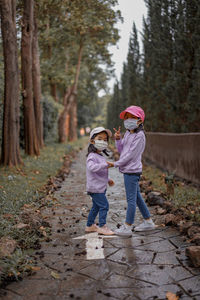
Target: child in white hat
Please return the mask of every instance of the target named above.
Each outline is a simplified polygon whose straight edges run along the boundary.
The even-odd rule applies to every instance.
[[[91,196],[93,204],[88,216],[87,225],[85,231],[88,232],[97,232],[104,235],[112,235],[115,233],[107,227],[106,222],[107,214],[109,209],[109,205],[108,201],[106,197],[106,191],[108,183],[110,186],[114,185],[114,181],[108,178],[108,168],[109,164],[107,163],[105,158],[102,154],[102,152],[107,155],[106,150],[108,146],[108,141],[112,134],[110,130],[103,127],[97,127],[92,130],[90,134],[90,143],[88,149],[86,168],[87,184],[87,193]],[[95,223],[95,219],[99,213],[99,227]]]

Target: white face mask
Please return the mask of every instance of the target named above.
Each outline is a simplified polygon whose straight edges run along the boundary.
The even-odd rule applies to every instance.
[[[129,118],[129,119],[124,120],[124,127],[129,130],[133,130],[137,128],[138,126],[137,121],[138,123],[138,119]]]
[[[94,146],[96,146],[94,147],[100,151],[103,151],[104,150],[108,147],[108,143],[106,141],[100,140],[95,140],[94,142],[95,142]]]

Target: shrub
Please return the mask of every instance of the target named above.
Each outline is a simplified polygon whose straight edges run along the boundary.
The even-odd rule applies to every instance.
[[[43,115],[43,130],[44,130],[43,134],[45,142],[49,143],[50,142],[54,142],[56,139],[57,141],[58,131],[58,119],[59,115],[63,108],[63,105],[60,104],[56,102],[55,101],[51,96],[47,95],[46,95],[42,97]]]

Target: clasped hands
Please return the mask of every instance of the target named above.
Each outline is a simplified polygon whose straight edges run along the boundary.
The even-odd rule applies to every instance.
[[[118,130],[114,128],[113,128],[115,132],[114,136],[116,140],[120,140],[121,136],[120,129],[121,131],[121,127],[119,125]],[[110,162],[107,161],[108,167],[109,168],[114,167],[114,163]]]

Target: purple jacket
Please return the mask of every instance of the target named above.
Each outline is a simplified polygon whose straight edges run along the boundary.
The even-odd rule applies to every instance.
[[[103,156],[96,153],[90,153],[88,156],[86,164],[86,170],[87,184],[86,186],[87,192],[96,193],[104,193],[107,187],[108,181],[108,165],[105,158]]]
[[[127,130],[125,134],[123,139],[117,140],[116,141],[116,146],[120,155],[120,159],[116,162],[114,163],[114,167],[119,167],[120,172],[125,173],[141,173],[142,171],[142,164],[141,160],[142,158],[142,154],[145,148],[145,143],[146,139],[143,130],[142,130],[137,133],[131,133]]]

